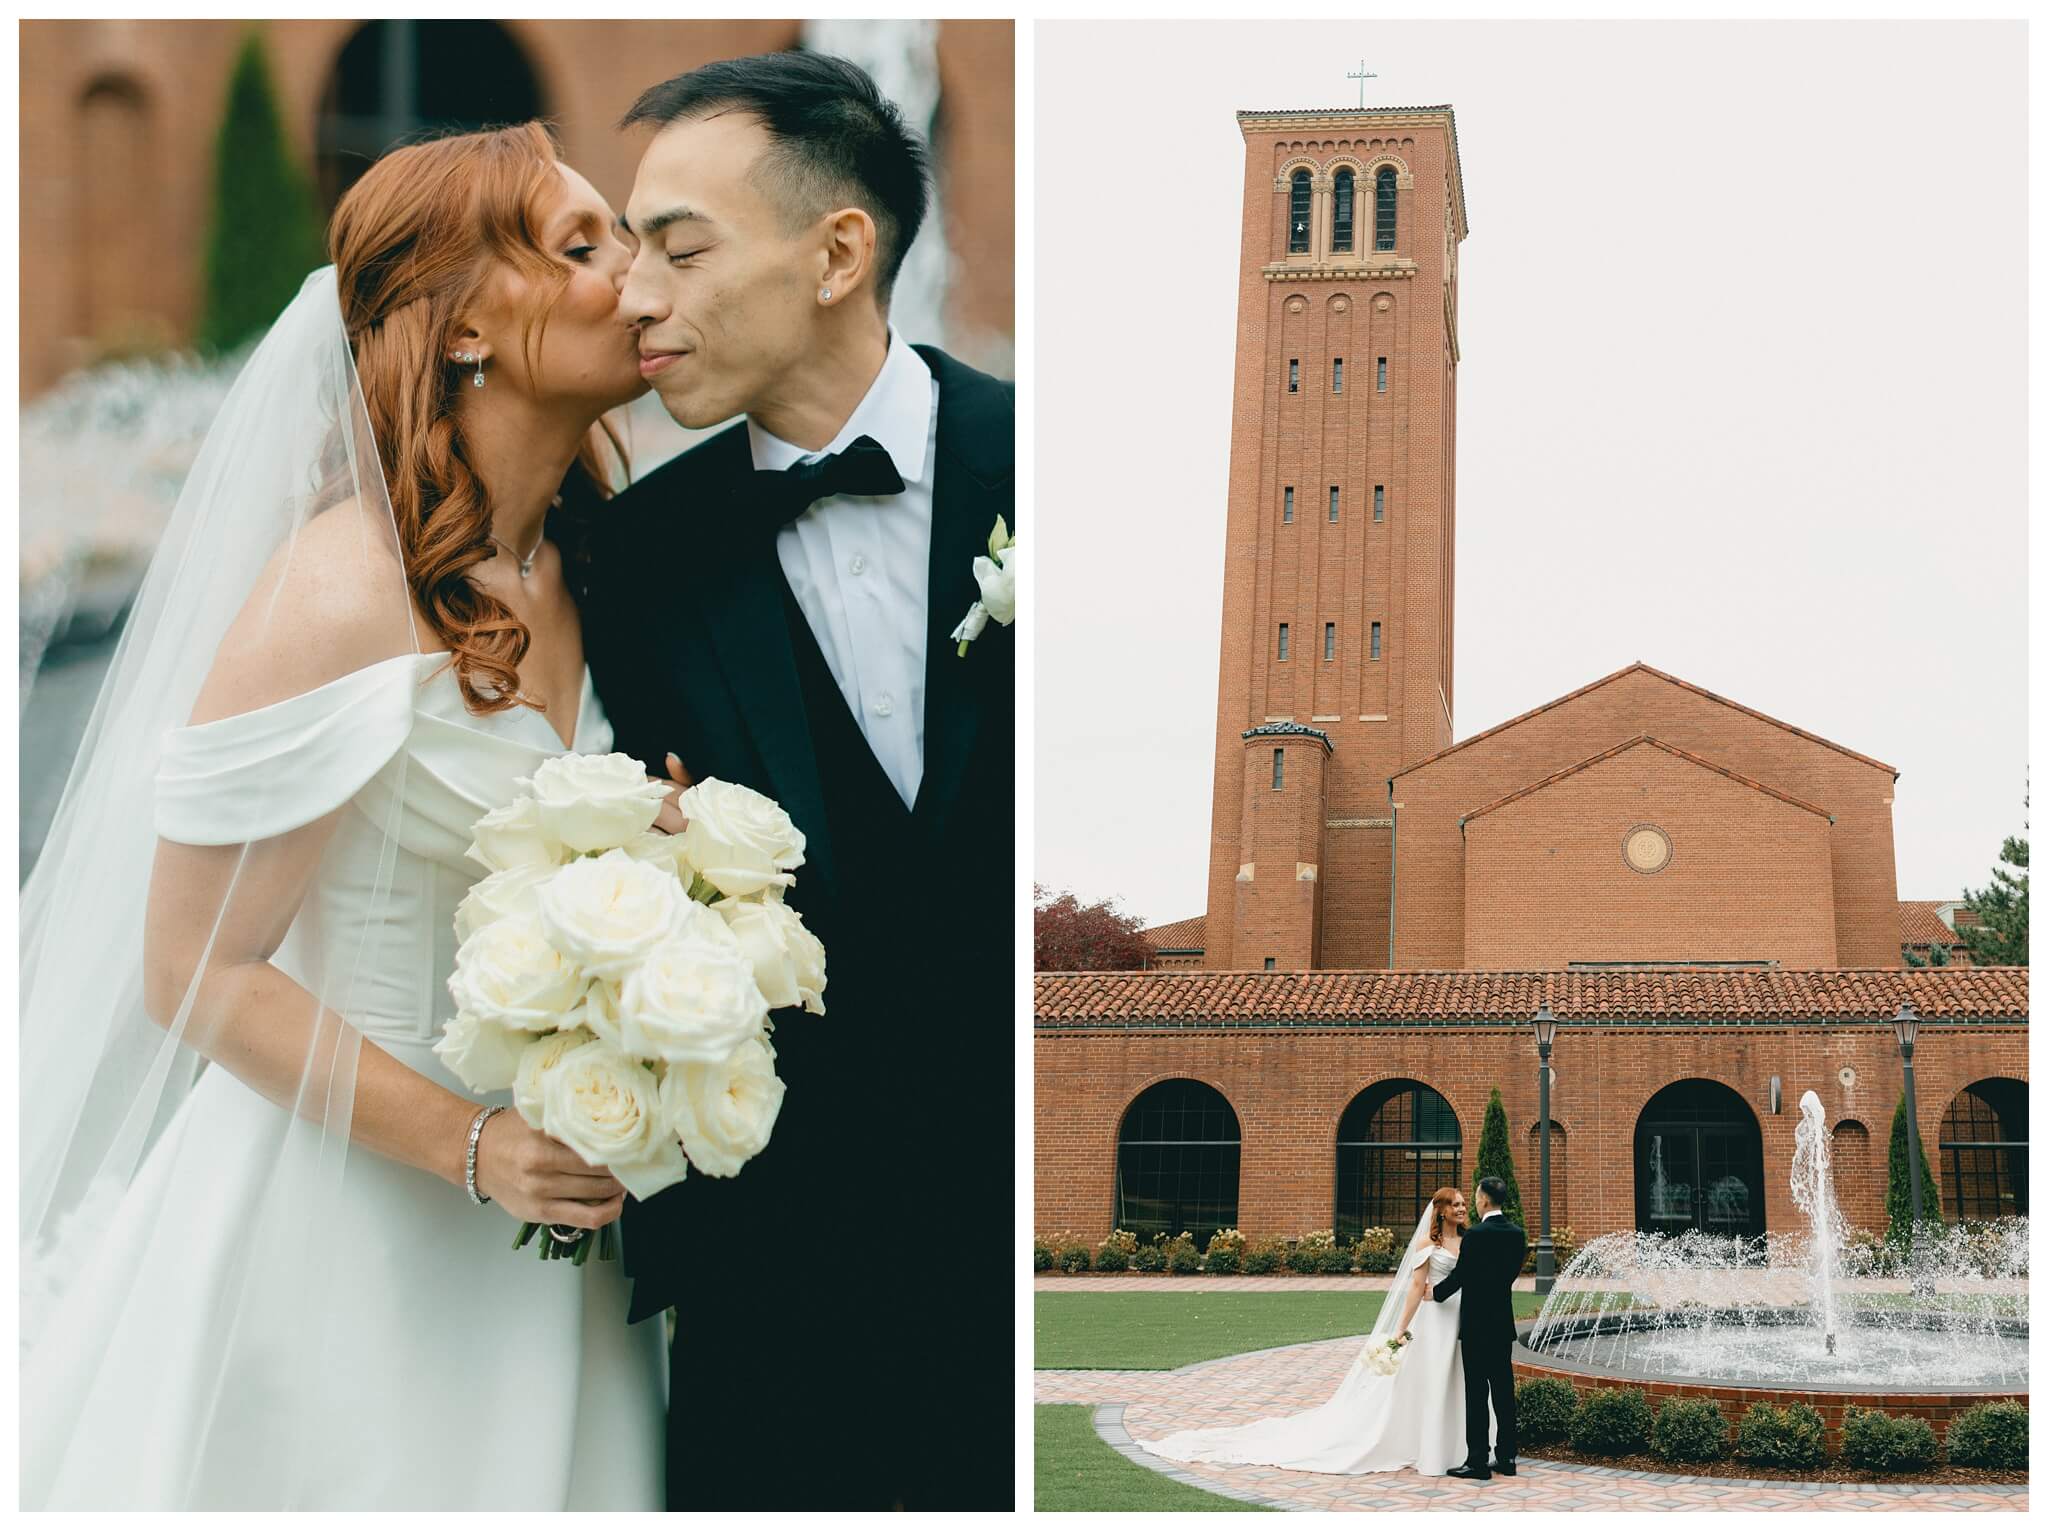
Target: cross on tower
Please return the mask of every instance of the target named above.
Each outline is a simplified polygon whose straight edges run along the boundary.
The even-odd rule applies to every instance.
[[[1377,78],[1376,73],[1365,72],[1364,60],[1360,60],[1360,71],[1347,73],[1346,79],[1355,79],[1359,81],[1359,104],[1361,110],[1364,106],[1364,81],[1373,78]]]

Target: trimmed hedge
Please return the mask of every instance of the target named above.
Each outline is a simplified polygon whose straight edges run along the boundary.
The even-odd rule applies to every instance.
[[[1272,1273],[1283,1265],[1289,1251],[1285,1241],[1274,1237],[1268,1237],[1251,1244],[1245,1250],[1242,1256],[1242,1271],[1248,1275],[1263,1275]]]
[[[1820,1414],[1808,1405],[1794,1404],[1782,1409],[1760,1401],[1750,1407],[1738,1424],[1736,1454],[1741,1460],[1760,1466],[1803,1468],[1821,1465],[1826,1459],[1825,1424]]]
[[[1137,1247],[1137,1240],[1135,1235],[1125,1230],[1117,1229],[1104,1239],[1096,1251],[1094,1269],[1103,1272],[1122,1272],[1129,1268],[1130,1260]]]
[[[2022,1471],[2028,1466],[2029,1409],[2017,1402],[1994,1402],[1976,1406],[1959,1415],[1951,1425],[1946,1438],[1946,1454],[1951,1465]]]
[[[1931,1424],[1917,1416],[1892,1417],[1878,1410],[1853,1408],[1845,1412],[1842,1434],[1842,1459],[1851,1466],[1873,1472],[1917,1471],[1933,1465],[1937,1455],[1937,1443]]]
[[[1131,1266],[1140,1272],[1153,1273],[1164,1271],[1166,1264],[1166,1253],[1163,1245],[1156,1240],[1140,1244],[1131,1255]]]
[[[1395,1235],[1391,1229],[1377,1227],[1364,1229],[1352,1249],[1359,1268],[1370,1274],[1386,1274],[1392,1272],[1396,1264]]]
[[[1211,1274],[1237,1274],[1241,1268],[1246,1242],[1241,1233],[1234,1229],[1217,1230],[1212,1236],[1205,1251],[1205,1268]]]
[[[1622,1456],[1643,1452],[1649,1445],[1654,1424],[1652,1412],[1642,1389],[1595,1389],[1583,1396],[1572,1418],[1569,1439],[1573,1449],[1594,1455]]]
[[[1202,1259],[1190,1234],[1184,1232],[1164,1242],[1162,1246],[1168,1273],[1178,1275],[1200,1274],[1202,1268]]]
[[[1091,1252],[1086,1246],[1078,1242],[1062,1245],[1058,1252],[1057,1263],[1060,1269],[1070,1274],[1077,1274],[1089,1270],[1091,1265]]]
[[[1520,1383],[1515,1389],[1516,1409],[1516,1432],[1518,1444],[1545,1445],[1568,1440],[1579,1399],[1570,1383],[1558,1378],[1533,1378]]]
[[[1668,1461],[1680,1463],[1702,1463],[1721,1460],[1727,1456],[1730,1448],[1728,1423],[1717,1401],[1707,1398],[1675,1397],[1668,1400],[1658,1412],[1652,1434],[1652,1444],[1657,1455]]]

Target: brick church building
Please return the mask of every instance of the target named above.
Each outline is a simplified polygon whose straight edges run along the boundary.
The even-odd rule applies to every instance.
[[[1552,1064],[1553,1222],[1585,1237],[1625,1227],[1760,1234],[1793,1222],[1786,1179],[1801,1092],[1817,1090],[1834,1128],[1840,1192],[1852,1223],[1881,1225],[1886,1142],[1902,1076],[1890,1020],[1906,1002],[1925,1020],[1915,1059],[1921,1131],[1949,1214],[1982,1217],[2026,1211],[2026,970],[1903,965],[1954,928],[1954,906],[1902,905],[1896,896],[1892,766],[1639,661],[1461,742],[1453,737],[1458,250],[1468,224],[1453,110],[1433,107],[1238,113],[1246,154],[1207,914],[1154,930],[1155,972],[1041,976],[1037,982],[1037,1221],[1042,1230],[1280,1234],[1409,1225],[1436,1185],[1469,1185],[1486,1097],[1501,1088],[1527,1210],[1535,1219],[1537,1070],[1530,1019],[1542,1003],[1563,1023]]]

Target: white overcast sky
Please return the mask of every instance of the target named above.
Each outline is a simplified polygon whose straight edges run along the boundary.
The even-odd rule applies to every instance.
[[[1037,33],[1036,879],[1167,921],[1204,912],[1243,157],[1235,110],[1356,105],[1359,59],[1372,71],[1365,103],[1454,107],[1472,232],[1461,246],[1455,737],[1461,740],[1638,660],[1895,766],[1898,896],[1937,899],[1981,884],[2026,812],[2027,38],[2020,22],[1534,22],[1042,24]]]

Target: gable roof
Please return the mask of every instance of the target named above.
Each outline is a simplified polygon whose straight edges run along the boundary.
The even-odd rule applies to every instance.
[[[1203,951],[1206,945],[1206,915],[1200,915],[1148,929],[1139,934],[1157,951]]]
[[[2028,968],[1953,966],[1923,969],[1753,969],[1679,968],[1548,971],[1158,971],[1037,975],[1034,982],[1034,1027],[1040,1030],[1526,1025],[1542,1003],[1564,1023],[1630,1024],[1770,1024],[1828,1022],[1888,1023],[1905,999],[1929,1022],[2028,1021]]]
[[[1960,936],[1940,917],[1938,910],[1950,900],[1900,900],[1899,904],[1902,945],[1960,944]]]
[[[1404,767],[1392,774],[1389,781],[1436,762],[1447,756],[1636,672],[1645,673],[1792,734],[1836,751],[1858,761],[1889,773],[1896,782],[1899,773],[1896,768],[1805,730],[1801,729],[1650,666],[1640,660],[1624,668]]]
[[[1769,795],[1793,806],[1825,817],[1833,824],[1834,817],[1824,808],[1736,772],[1727,767],[1646,734],[1639,735],[1509,793],[1460,817],[1460,828],[1470,820],[1492,812],[1568,777],[1639,746],[1652,746],[1693,765],[1718,773],[1743,786]]]

